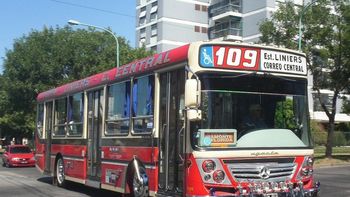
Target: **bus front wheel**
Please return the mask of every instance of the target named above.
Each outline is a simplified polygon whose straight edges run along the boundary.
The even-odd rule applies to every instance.
[[[55,173],[55,180],[54,180],[56,185],[60,187],[64,187],[65,185],[65,181],[66,183],[65,178],[64,167],[64,163],[62,157],[59,157],[56,162]]]
[[[138,175],[135,168],[132,178],[132,188],[131,192],[132,196],[139,197],[145,197],[149,196],[148,193],[148,177],[146,173],[146,171],[144,167],[139,167],[138,169],[140,177]]]

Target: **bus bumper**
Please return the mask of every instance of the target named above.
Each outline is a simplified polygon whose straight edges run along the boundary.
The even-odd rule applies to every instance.
[[[320,182],[316,182],[313,187],[309,189],[301,189],[297,187],[291,190],[283,192],[276,192],[268,193],[263,191],[259,192],[253,191],[255,192],[250,193],[244,192],[238,193],[240,192],[233,193],[218,191],[212,190],[210,191],[210,195],[185,195],[188,197],[208,197],[223,196],[244,197],[319,197],[320,189]]]

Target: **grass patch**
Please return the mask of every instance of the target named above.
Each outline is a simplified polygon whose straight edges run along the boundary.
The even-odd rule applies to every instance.
[[[326,148],[324,146],[314,147],[315,161],[315,167],[331,166],[342,165],[346,165],[350,164],[350,147],[333,147],[332,152],[332,158],[326,158],[325,156],[325,152]]]
[[[350,155],[337,155],[330,158],[326,158],[325,156],[315,157],[315,164],[314,162],[315,167],[333,166],[342,165],[346,165],[350,164]]]
[[[332,151],[332,155],[334,156],[349,155],[350,157],[350,146],[346,147],[333,147]],[[325,150],[327,149],[323,146],[319,146],[314,148],[314,152],[316,157],[320,157],[325,155]]]

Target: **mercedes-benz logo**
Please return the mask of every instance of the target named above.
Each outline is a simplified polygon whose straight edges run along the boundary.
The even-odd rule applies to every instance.
[[[270,175],[270,169],[267,167],[266,166],[262,166],[260,169],[259,176],[263,179],[268,179]]]

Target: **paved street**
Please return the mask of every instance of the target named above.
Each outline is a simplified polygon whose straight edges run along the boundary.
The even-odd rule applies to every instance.
[[[334,196],[335,197],[350,197],[350,166],[346,166],[342,167],[329,167],[319,168],[315,170],[315,175],[317,181],[318,179],[321,183],[321,196],[324,197]]]
[[[103,190],[99,190],[74,183],[70,183],[67,188],[61,188],[51,185],[51,178],[43,176],[38,172],[36,168],[6,168],[0,166],[0,196],[31,197],[60,197],[58,196],[67,197],[78,197],[91,196],[89,197],[100,196],[106,197],[113,196],[118,196],[115,193]],[[321,183],[321,196],[324,197],[332,196],[341,197],[350,197],[350,166],[346,166],[342,167],[335,167],[319,168],[315,170],[316,177]]]
[[[43,176],[39,173],[35,167],[23,168],[6,168],[1,165],[0,168],[0,196],[9,197],[15,196],[18,197],[76,197],[83,197],[87,196],[94,197],[101,196],[106,197],[119,196],[114,193],[104,190],[99,190],[74,183],[70,183],[66,188],[61,188],[51,185],[51,178]]]

